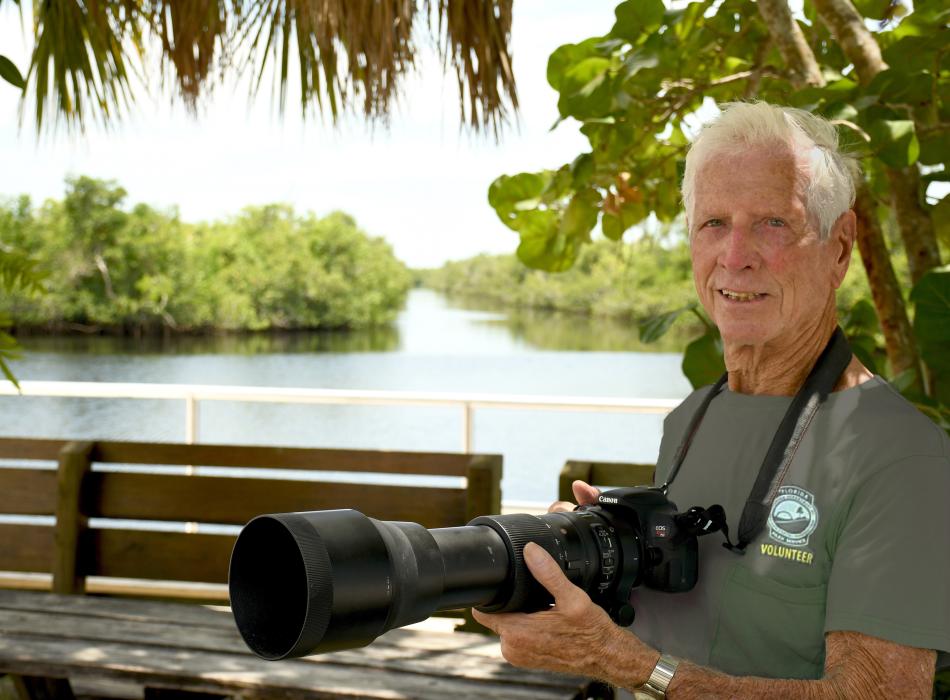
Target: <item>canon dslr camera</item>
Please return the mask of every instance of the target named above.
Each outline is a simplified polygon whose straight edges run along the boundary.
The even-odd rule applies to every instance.
[[[679,512],[661,488],[634,487],[611,490],[599,495],[597,505],[581,506],[572,512],[478,516],[466,526],[428,530],[417,523],[378,521],[351,509],[262,515],[247,524],[237,539],[231,559],[229,582],[232,609],[240,633],[251,650],[265,659],[278,659],[364,646],[386,631],[423,620],[438,610],[473,607],[486,612],[535,611],[551,605],[551,595],[532,578],[522,556],[526,543],[535,542],[553,556],[570,581],[581,588],[620,625],[629,625],[635,613],[629,604],[630,592],[639,585],[673,593],[692,589],[698,579],[698,536],[721,530],[725,516],[720,505]]]

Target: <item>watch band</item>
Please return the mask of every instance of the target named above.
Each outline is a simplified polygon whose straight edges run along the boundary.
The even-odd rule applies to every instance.
[[[679,660],[667,654],[661,654],[659,659],[646,683],[638,689],[638,693],[660,700],[666,698],[666,692],[670,684],[678,666]]]

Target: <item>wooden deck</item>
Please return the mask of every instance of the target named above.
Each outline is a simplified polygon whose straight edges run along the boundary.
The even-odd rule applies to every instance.
[[[570,700],[582,697],[586,680],[512,668],[502,659],[496,638],[471,633],[412,629],[391,630],[367,648],[286,661],[266,662],[252,655],[242,643],[228,609],[162,602],[103,598],[0,589],[0,672],[39,677],[130,681],[149,689],[274,698],[352,698],[485,700],[503,698],[513,700]]]

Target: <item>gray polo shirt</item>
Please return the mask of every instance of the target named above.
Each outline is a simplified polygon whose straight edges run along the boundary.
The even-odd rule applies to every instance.
[[[767,526],[741,557],[723,548],[720,533],[700,538],[699,584],[691,592],[674,594],[639,588],[631,599],[638,615],[631,629],[646,642],[667,653],[732,674],[782,678],[818,678],[823,675],[825,631],[855,631],[911,646],[950,652],[950,439],[878,376],[861,385],[832,394],[820,408],[796,454],[771,509]],[[742,395],[725,389],[711,402],[669,496],[681,511],[695,505],[723,504],[733,536],[760,466],[791,397]],[[665,421],[656,479],[662,484],[691,417],[710,387],[693,392]]]

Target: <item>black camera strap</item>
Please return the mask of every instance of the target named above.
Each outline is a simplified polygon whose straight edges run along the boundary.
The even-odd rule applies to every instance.
[[[783,418],[766,454],[741,516],[738,532],[738,543],[734,545],[729,541],[728,529],[723,521],[722,529],[727,541],[723,546],[742,555],[745,548],[763,529],[774,499],[800,444],[820,405],[829,395],[852,358],[852,352],[843,331],[837,327],[804,383],[793,399]],[[669,476],[660,489],[665,494],[680,469],[708,406],[729,379],[727,373],[721,377],[707,394],[691,420],[685,436],[677,451]]]

